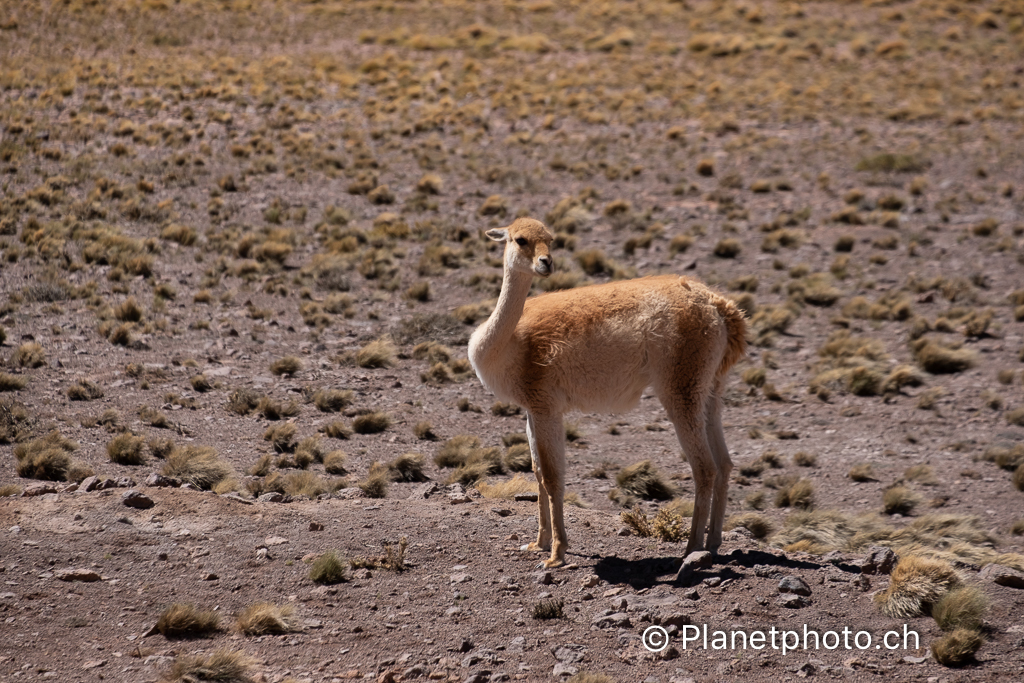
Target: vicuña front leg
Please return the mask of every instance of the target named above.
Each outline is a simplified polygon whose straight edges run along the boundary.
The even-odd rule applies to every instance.
[[[538,532],[536,541],[522,546],[520,550],[529,551],[550,551],[552,537],[549,501],[542,474],[539,466],[538,449],[534,428],[532,415],[527,414],[527,436],[532,458],[532,468],[538,483]]]
[[[564,427],[560,416],[539,418],[529,415],[527,426],[535,473],[539,486],[539,530],[536,544],[531,544],[531,549],[546,549],[550,544],[551,556],[542,564],[548,568],[558,567],[565,564],[565,555],[568,545],[563,516],[565,469],[564,442]]]

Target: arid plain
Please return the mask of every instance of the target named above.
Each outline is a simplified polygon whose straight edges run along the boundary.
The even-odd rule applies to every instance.
[[[366,0],[331,1],[135,0],[0,4],[0,681],[574,680],[578,682],[826,679],[1018,682],[1024,675],[1024,62],[1024,2],[1013,0],[886,2]],[[748,312],[749,353],[727,379],[724,431],[735,462],[722,555],[685,585],[673,583],[688,527],[694,485],[669,422],[653,395],[627,415],[572,414],[567,420],[569,567],[539,571],[539,555],[518,550],[536,534],[537,514],[522,410],[494,401],[468,366],[466,343],[501,291],[501,252],[482,233],[523,215],[542,219],[555,234],[555,275],[535,283],[536,293],[667,272],[699,278]],[[705,647],[682,639],[694,629],[753,632],[818,630],[868,632],[872,645],[803,650]],[[674,644],[656,655],[642,646],[649,626],[665,627]],[[907,649],[875,646],[904,625],[920,635]]]

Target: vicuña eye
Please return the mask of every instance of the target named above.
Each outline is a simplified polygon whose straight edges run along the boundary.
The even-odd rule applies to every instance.
[[[515,242],[520,246],[526,246],[528,243],[527,239],[526,239],[522,237],[517,237],[516,239],[515,237]]]

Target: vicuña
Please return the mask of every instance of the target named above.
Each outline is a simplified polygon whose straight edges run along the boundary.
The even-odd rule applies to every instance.
[[[522,549],[551,552],[544,567],[564,566],[568,543],[563,518],[565,478],[565,434],[562,415],[571,410],[618,413],[634,409],[646,388],[651,386],[667,412],[692,471],[695,488],[694,512],[685,554],[704,549],[705,525],[709,524],[707,549],[715,553],[721,544],[731,464],[722,426],[722,394],[725,374],[745,353],[746,320],[735,304],[688,277],[665,275],[609,283],[527,297],[534,276],[547,277],[554,271],[550,248],[554,235],[537,219],[519,218],[508,227],[492,229],[485,234],[492,240],[505,243],[503,283],[495,311],[470,337],[469,358],[482,383],[502,401],[519,403],[527,412],[527,434],[539,489],[539,529],[536,541]]]

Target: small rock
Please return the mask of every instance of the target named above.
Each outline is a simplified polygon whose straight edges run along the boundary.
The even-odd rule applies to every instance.
[[[82,670],[87,670],[101,667],[106,665],[107,660],[90,660],[85,662],[82,666]]]
[[[440,489],[438,485],[434,482],[428,482],[414,489],[409,498],[412,499],[427,499],[438,492]]]
[[[446,495],[452,505],[461,505],[464,503],[471,503],[473,499],[466,495],[466,492],[460,493],[457,492]]]
[[[136,486],[136,482],[129,477],[122,477],[114,481],[115,488],[131,488]]]
[[[559,662],[553,667],[552,674],[555,678],[570,677],[578,673],[578,668],[569,664]]]
[[[683,596],[688,599],[696,601],[700,599],[700,593],[695,589],[692,588],[684,591]]]
[[[59,490],[55,484],[48,482],[41,483],[36,483],[26,486],[21,495],[23,497],[35,497],[55,493]]]
[[[129,507],[139,509],[148,509],[154,507],[155,503],[150,497],[138,491],[132,489],[125,492],[122,496],[122,504]]]
[[[353,578],[360,580],[364,580],[372,578],[372,572],[368,569],[364,568],[360,568],[353,572]]]
[[[776,567],[765,565],[754,565],[754,575],[761,578],[780,579],[784,576]]]
[[[722,579],[716,576],[714,577],[710,577],[703,580],[703,583],[709,587],[717,587],[722,583]]]
[[[321,531],[325,528],[323,524],[312,520],[309,524],[308,530],[315,532]]]
[[[903,659],[904,662],[910,664],[919,664],[923,663],[929,659],[928,657],[923,657],[905,656]]]
[[[778,591],[781,593],[795,594],[801,596],[811,596],[811,589],[803,580],[798,577],[792,576],[786,576],[778,583]]]
[[[268,546],[274,546],[281,545],[289,543],[289,539],[278,536],[273,536],[265,538],[265,544]]]
[[[513,495],[513,500],[517,502],[538,502],[538,493],[532,492],[527,491],[518,493]]]
[[[554,650],[553,653],[555,657],[559,662],[569,664],[578,663],[583,661],[587,649],[583,645],[573,644],[566,644]]]
[[[100,487],[101,481],[99,477],[95,476],[86,477],[81,483],[80,481],[78,492],[91,492],[98,489]]]
[[[632,530],[628,527],[623,526],[616,531],[616,535],[620,537],[627,537],[633,534]]]
[[[581,583],[581,588],[584,589],[597,587],[600,583],[600,578],[596,575],[591,574],[584,578]]]
[[[592,625],[598,628],[607,628],[611,627],[622,628],[628,628],[632,625],[628,614],[621,612],[617,612],[605,615],[601,615],[592,620]]]
[[[253,501],[249,500],[238,493],[233,491],[226,493],[220,495],[221,498],[247,505],[252,505]]]
[[[466,573],[457,573],[451,575],[450,580],[451,583],[456,584],[465,583],[471,581],[472,577]]]
[[[492,508],[491,512],[492,511],[500,517],[506,517],[512,515],[513,511],[509,509],[505,508]]]
[[[775,601],[777,605],[793,609],[803,608],[811,604],[805,597],[791,593],[789,594],[784,594]]]
[[[551,585],[553,582],[553,574],[549,571],[542,571],[535,574],[535,580],[538,585]]]
[[[706,569],[713,566],[714,556],[708,551],[696,551],[688,555],[683,562],[683,567],[695,569]]]
[[[180,480],[176,478],[168,477],[162,475],[158,473],[152,473],[146,478],[145,485],[149,487],[171,487],[178,488],[181,484]]]
[[[101,576],[94,571],[80,568],[70,568],[55,571],[54,574],[57,579],[68,582],[95,582],[101,580]]]
[[[878,546],[873,546],[869,548],[868,554],[865,559],[861,562],[861,572],[864,574],[890,574],[896,565],[898,558],[894,552],[889,548]]]
[[[279,503],[284,501],[284,495],[278,492],[270,492],[260,495],[257,499],[258,502],[268,503]]]
[[[1005,566],[992,563],[985,566],[980,573],[978,578],[991,581],[999,585],[1005,586],[1018,589],[1024,589],[1024,573],[1017,571]]]
[[[204,575],[203,580],[206,581],[214,581],[219,580],[219,576],[217,574],[213,573],[208,573]]]

